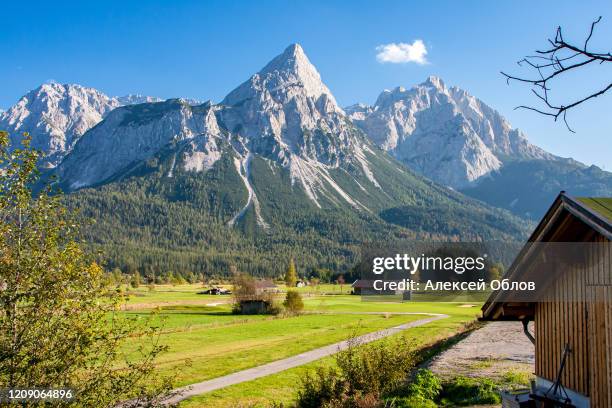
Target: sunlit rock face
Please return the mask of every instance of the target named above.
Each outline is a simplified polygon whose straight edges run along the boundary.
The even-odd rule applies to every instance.
[[[390,153],[413,169],[442,184],[457,188],[471,185],[480,178],[500,168],[506,160],[554,158],[550,154],[529,143],[521,132],[513,128],[499,113],[465,91],[455,87],[448,88],[440,78],[430,77],[424,82],[408,90],[400,87],[382,92],[373,106],[355,105],[345,108],[352,121],[366,133],[374,143]]]
[[[230,155],[236,171],[249,193],[249,203],[258,208],[258,198],[250,182],[250,164],[255,156],[267,160],[273,172],[275,167],[287,170],[291,185],[301,189],[315,206],[323,206],[322,202],[343,203],[361,209],[365,207],[349,194],[335,178],[340,171],[344,181],[346,177],[360,190],[381,189],[369,158],[373,155],[384,155],[350,120],[339,106],[298,43],[289,47],[248,80],[229,93],[219,104],[208,103],[194,106],[185,100],[172,100],[119,107],[107,114],[104,120],[85,134],[56,171],[63,184],[70,190],[96,185],[117,177],[139,163],[161,154],[172,155],[169,177],[175,176],[176,169],[192,172],[205,172],[226,155]],[[261,226],[266,222],[259,219]]]
[[[32,146],[42,151],[46,156],[41,164],[45,167],[55,167],[72,148],[83,134],[100,122],[109,112],[120,106],[138,103],[158,101],[160,99],[138,95],[129,95],[122,97],[110,97],[95,89],[73,84],[46,83],[31,91],[25,95],[13,106],[5,112],[0,112],[0,129],[10,132],[13,146],[19,145],[23,134],[27,132],[32,137]]]

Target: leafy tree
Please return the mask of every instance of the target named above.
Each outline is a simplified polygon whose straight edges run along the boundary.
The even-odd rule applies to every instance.
[[[164,276],[163,284],[164,283],[175,285],[175,282],[176,278],[175,277],[174,272],[170,271]]]
[[[295,287],[297,282],[297,274],[295,265],[294,260],[295,259],[291,258],[285,275],[285,282],[287,287]]]
[[[132,275],[131,277],[130,284],[132,288],[137,288],[140,286],[141,282],[141,277],[139,272],[137,271],[135,271]]]
[[[311,287],[312,286],[314,286],[315,290],[319,291],[319,285],[321,280],[319,278],[313,277],[310,280]]]
[[[185,284],[185,280],[181,275],[180,273],[176,272],[177,273],[169,272],[167,276],[167,283],[169,283],[174,286],[179,285]]]
[[[312,275],[317,278],[322,282],[329,283],[331,283],[332,272],[330,269],[324,268],[314,268],[312,272]]]
[[[490,267],[489,272],[488,281],[500,279],[503,276],[504,272],[504,265],[498,262],[499,263],[495,263]]]
[[[304,304],[301,295],[297,291],[293,290],[289,290],[286,295],[286,297],[283,303],[284,306],[287,311],[293,314],[296,314],[302,311],[304,307]]]
[[[114,284],[118,285],[118,286],[122,284],[124,279],[122,271],[118,268],[114,268],[112,271],[112,279]]]
[[[256,283],[255,279],[251,276],[247,274],[237,272],[234,274],[233,281],[233,287],[232,294],[236,304],[246,301],[255,300],[257,296],[257,292]]]
[[[0,384],[6,387],[25,386],[47,388],[71,387],[74,391],[75,399],[71,404],[78,406],[113,406],[122,401],[130,401],[124,405],[154,405],[171,384],[156,374],[153,363],[155,358],[164,348],[159,345],[158,329],[142,326],[134,320],[117,313],[122,299],[119,292],[107,286],[104,271],[83,249],[79,239],[79,225],[73,221],[72,214],[62,205],[60,196],[51,194],[47,188],[34,197],[30,187],[36,182],[38,174],[36,168],[40,154],[30,148],[30,137],[24,137],[23,147],[9,153],[9,138],[7,132],[0,132],[0,256]],[[126,353],[124,344],[142,336],[145,345],[129,357]]]
[[[339,275],[337,279],[336,280],[337,284],[341,285],[340,286],[340,291],[342,294],[343,290],[343,286],[346,282],[345,283],[345,279],[343,275]]]
[[[198,276],[191,271],[188,271],[186,275],[186,279],[187,283],[192,284],[197,282],[198,280]]]

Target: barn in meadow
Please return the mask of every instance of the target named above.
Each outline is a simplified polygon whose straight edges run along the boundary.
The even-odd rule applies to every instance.
[[[554,406],[607,408],[612,407],[612,252],[610,243],[612,239],[612,198],[573,198],[562,191],[534,231],[504,276],[513,282],[537,277],[540,294],[531,299],[515,300],[501,289],[493,293],[482,308],[483,320],[519,320],[523,322],[525,333],[535,345],[535,383],[528,398],[533,401],[524,406]],[[551,242],[557,244],[561,251],[546,253]],[[556,261],[573,252],[570,262]],[[530,321],[534,322],[533,334],[527,327]],[[544,260],[548,266],[543,268]]]

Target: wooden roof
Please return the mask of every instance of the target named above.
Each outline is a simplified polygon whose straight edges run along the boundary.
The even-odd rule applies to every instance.
[[[360,280],[355,280],[351,286],[354,288],[373,288],[373,281],[369,280],[368,280],[358,279]]]
[[[606,219],[610,222],[612,222],[612,198],[598,197],[579,197],[575,199],[587,207],[593,212],[597,214],[602,218]]]
[[[255,282],[255,287],[258,289],[264,289],[273,288],[277,288],[277,285],[272,282],[273,281],[267,280],[259,280]]]
[[[590,232],[594,231],[612,241],[612,198],[595,198],[589,197],[573,198],[562,191],[557,197],[529,238],[504,276],[511,280],[518,280],[526,270],[525,263],[537,249],[529,243],[540,242],[583,242]],[[508,302],[496,301],[501,298],[499,290],[492,293],[482,308],[483,320],[520,320],[533,317],[534,307],[533,303],[520,303],[512,304]]]

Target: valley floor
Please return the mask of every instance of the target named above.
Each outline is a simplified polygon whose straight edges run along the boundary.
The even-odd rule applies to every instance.
[[[316,290],[309,288],[301,289],[305,305],[305,313],[298,316],[244,316],[231,314],[230,296],[198,295],[202,285],[162,286],[150,291],[145,288],[132,289],[125,313],[141,317],[149,316],[152,310],[163,327],[162,343],[170,349],[159,358],[158,365],[162,372],[173,376],[176,386],[183,386],[213,379],[294,356],[337,343],[352,337],[380,331],[424,319],[422,315],[412,313],[441,314],[449,317],[403,330],[418,346],[426,346],[453,335],[475,319],[479,307],[466,307],[461,303],[434,303],[422,302],[402,303],[380,302],[362,302],[360,297],[340,293],[338,285],[323,286]],[[190,398],[180,404],[186,407],[209,407],[268,406],[273,403],[289,403],[294,399],[303,374],[317,366],[335,363],[332,355],[318,360],[250,381],[243,382]]]

